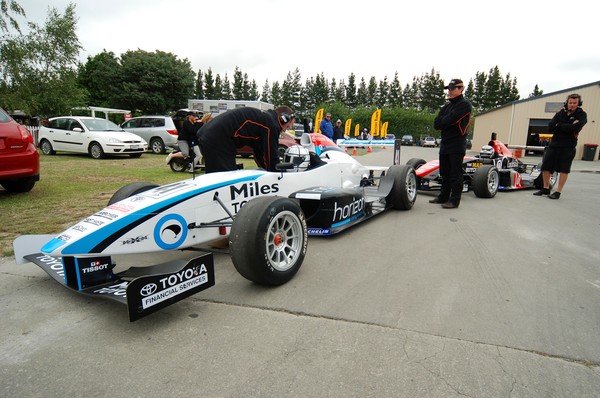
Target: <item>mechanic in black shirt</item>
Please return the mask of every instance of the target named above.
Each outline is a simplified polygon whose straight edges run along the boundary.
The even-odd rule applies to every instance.
[[[230,110],[215,118],[209,123],[203,126],[198,132],[203,152],[206,173],[236,170],[236,148],[248,145],[253,148],[255,162],[259,167],[268,171],[275,171],[275,166],[279,161],[278,144],[280,133],[292,127],[295,119],[292,109],[286,106],[282,106],[272,110],[263,111],[255,108],[243,107]]]
[[[533,194],[537,196],[547,195],[552,199],[559,199],[563,188],[567,180],[573,160],[575,156],[578,136],[580,131],[587,122],[587,113],[581,109],[582,101],[580,94],[570,94],[567,98],[563,109],[556,113],[549,124],[549,132],[553,133],[552,139],[546,150],[543,159],[541,168],[543,172],[543,188]],[[549,186],[551,173],[559,172],[559,179],[558,186],[555,192],[551,193]]]
[[[472,107],[471,103],[463,97],[464,85],[462,79],[452,79],[449,84],[444,88],[448,90],[447,98],[450,100],[440,110],[434,121],[434,128],[441,131],[441,138],[439,156],[439,171],[442,178],[442,186],[439,195],[429,203],[441,203],[442,207],[449,209],[459,207],[463,185],[463,160],[466,153],[466,139],[467,129],[470,123]]]

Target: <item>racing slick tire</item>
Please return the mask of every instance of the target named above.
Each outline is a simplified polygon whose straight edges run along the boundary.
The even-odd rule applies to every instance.
[[[234,266],[243,277],[258,284],[275,286],[283,284],[292,279],[301,266],[307,250],[308,235],[305,217],[299,205],[293,200],[288,198],[276,197],[261,197],[253,199],[243,206],[235,216],[229,237],[230,252]]]
[[[405,163],[408,165],[412,166],[415,170],[415,172],[418,168],[427,163],[424,159],[418,158],[411,158]]]
[[[484,198],[493,198],[498,191],[499,183],[499,174],[497,168],[491,165],[484,165],[478,168],[477,168],[473,176],[472,183],[474,193],[477,197]]]
[[[135,182],[126,185],[116,191],[110,199],[108,205],[114,204],[119,201],[154,188],[160,186],[155,184],[144,182]]]
[[[408,210],[412,208],[416,200],[418,189],[417,178],[413,167],[409,165],[393,165],[388,169],[388,173],[393,179],[393,185],[391,190],[386,199],[388,203],[396,210]]]

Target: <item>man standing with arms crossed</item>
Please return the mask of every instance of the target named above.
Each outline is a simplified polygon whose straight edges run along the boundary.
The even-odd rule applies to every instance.
[[[459,208],[463,186],[463,160],[466,153],[466,139],[467,129],[470,123],[472,107],[471,103],[463,97],[464,85],[462,79],[452,79],[449,84],[444,88],[448,90],[447,98],[449,101],[440,110],[434,121],[434,128],[441,131],[441,138],[439,154],[439,171],[442,178],[442,186],[439,195],[428,202],[432,203],[439,203],[446,209]]]
[[[537,196],[547,195],[551,199],[559,199],[563,188],[567,180],[573,160],[575,156],[578,136],[580,131],[587,122],[587,114],[581,109],[582,103],[580,94],[570,94],[567,98],[564,108],[555,114],[549,125],[549,132],[553,133],[552,139],[545,152],[542,165],[543,188],[533,194]],[[558,189],[551,194],[549,186],[551,173],[559,171]]]

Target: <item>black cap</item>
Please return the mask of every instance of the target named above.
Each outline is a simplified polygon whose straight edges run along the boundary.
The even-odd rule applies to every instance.
[[[463,81],[460,79],[452,79],[447,86],[444,87],[444,89],[448,89],[453,88],[457,86],[464,86]]]

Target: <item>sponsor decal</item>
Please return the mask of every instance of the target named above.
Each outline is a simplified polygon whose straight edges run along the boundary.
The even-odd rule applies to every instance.
[[[96,220],[92,218],[87,218],[83,220],[83,222],[91,224],[96,226],[100,226],[104,224],[104,221]]]
[[[108,263],[102,263],[99,261],[93,261],[89,266],[85,267],[81,267],[80,269],[83,274],[88,274],[96,272],[103,271],[107,270],[109,265]]]
[[[230,186],[230,195],[234,213],[237,213],[242,206],[248,202],[248,200],[258,196],[273,194],[279,192],[278,182],[270,185],[261,185],[255,181],[253,182],[246,183],[239,185],[234,185]]]
[[[109,205],[107,208],[112,210],[119,211],[123,213],[127,213],[136,208],[133,206],[122,203],[114,203],[116,204]],[[145,199],[144,197],[143,197],[136,196],[131,198],[131,201],[137,201]]]
[[[55,238],[56,239],[60,240],[64,242],[68,242],[72,237],[70,235],[66,234],[61,234],[61,235]]]
[[[170,214],[161,218],[155,226],[153,235],[156,243],[161,249],[168,250],[174,249],[180,246],[184,242],[187,237],[188,231],[187,222],[181,215],[175,214]]]
[[[39,265],[44,269],[51,275],[54,274],[64,279],[64,269],[62,261],[60,257],[58,258],[52,256],[46,255],[40,255],[35,257],[35,263]]]
[[[84,232],[88,229],[87,228],[79,224],[78,224],[74,226],[73,225],[72,230],[74,230],[80,232]]]
[[[141,242],[147,240],[149,236],[147,235],[143,235],[145,236],[140,236],[132,238],[129,238],[125,240],[123,240],[121,244],[124,245],[129,245]]]
[[[334,203],[333,218],[332,222],[334,223],[349,219],[362,213],[364,209],[365,200],[361,197],[360,199],[354,200],[350,203],[346,205],[342,206],[338,206],[337,202]]]
[[[307,233],[308,231],[308,235],[330,235],[331,233],[331,229],[327,228],[308,228]]]
[[[192,289],[208,282],[208,272],[204,263],[194,267],[185,269],[181,271],[162,278],[157,283],[150,283],[143,286],[139,292],[142,297],[141,304],[144,310],[181,294]]]
[[[100,211],[93,215],[101,218],[105,218],[109,220],[113,220],[119,217],[120,216],[114,213],[111,213],[107,211]]]
[[[129,282],[125,281],[124,282],[117,284],[103,287],[99,289],[93,291],[93,293],[104,295],[110,295],[120,297],[126,297],[126,290]]]

